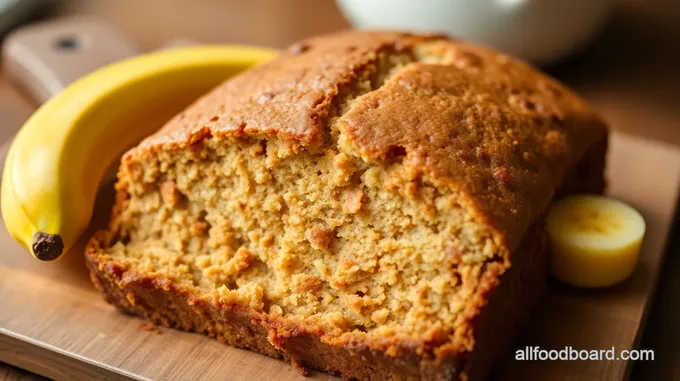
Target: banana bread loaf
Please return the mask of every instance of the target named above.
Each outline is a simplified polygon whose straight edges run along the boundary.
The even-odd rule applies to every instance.
[[[272,61],[232,78],[196,102],[123,157],[118,174],[117,199],[109,230],[96,233],[85,252],[93,283],[115,307],[166,326],[208,334],[228,344],[287,359],[299,368],[312,367],[358,380],[409,379],[483,379],[508,346],[539,292],[546,275],[545,235],[541,216],[553,198],[565,193],[602,191],[607,129],[586,104],[558,82],[515,59],[478,46],[438,36],[388,32],[348,32],[299,42]]]

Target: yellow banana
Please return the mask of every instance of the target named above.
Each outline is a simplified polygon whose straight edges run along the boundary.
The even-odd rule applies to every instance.
[[[11,145],[3,170],[1,200],[2,215],[10,235],[40,260],[54,260],[71,247],[89,224],[99,184],[111,164],[124,151],[155,131],[194,100],[229,77],[256,63],[272,58],[276,53],[271,49],[233,46],[197,46],[157,52],[129,59],[103,68],[75,82],[45,104],[24,124]]]
[[[578,195],[565,198],[557,202],[551,209],[547,218],[547,231],[551,241],[553,254],[551,271],[554,276],[564,282],[577,287],[604,287],[613,285],[627,278],[633,271],[638,261],[639,253],[645,230],[645,222],[642,216],[633,208],[618,200],[596,195]]]

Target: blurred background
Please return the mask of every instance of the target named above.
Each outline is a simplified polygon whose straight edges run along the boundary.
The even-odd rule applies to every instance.
[[[140,52],[155,50],[176,42],[251,44],[282,48],[301,38],[358,26],[386,26],[403,25],[397,10],[424,4],[435,8],[445,3],[448,10],[423,15],[417,9],[409,11],[412,28],[444,29],[470,39],[483,41],[531,59],[589,100],[615,130],[680,147],[680,0],[468,0],[466,8],[454,8],[464,2],[452,0],[413,1],[409,0],[285,0],[70,0],[0,0],[0,31],[5,39],[9,32],[33,22],[88,19],[103,21],[119,33]],[[668,253],[668,260],[641,347],[655,349],[657,361],[635,364],[632,377],[636,380],[680,379],[680,309],[677,305],[680,296],[680,250],[677,221]],[[4,65],[0,70],[0,141],[7,142],[40,103],[32,93],[18,84]],[[0,363],[0,379],[38,379],[33,375]],[[505,18],[517,6],[537,6],[556,20],[551,20],[525,10],[518,16]],[[491,5],[504,10],[502,14],[490,12]]]
[[[616,129],[680,145],[680,110],[677,106],[680,90],[680,77],[677,73],[680,63],[680,0],[540,0],[494,0],[498,3],[562,4],[562,9],[551,12],[566,21],[568,30],[598,26],[587,35],[571,37],[581,39],[572,52],[559,54],[559,59],[548,59],[546,69],[590,100]],[[142,52],[157,49],[176,39],[185,39],[201,43],[236,43],[262,45],[281,48],[301,38],[351,27],[334,0],[203,0],[199,1],[165,0],[0,0],[0,4],[31,3],[37,10],[32,19],[64,19],[83,17],[100,19],[112,26]],[[9,83],[6,77],[0,79],[0,112],[6,125],[19,125],[32,110],[32,105],[19,99],[8,99]],[[362,25],[372,22],[379,26],[397,24],[401,21],[377,11],[391,0],[371,0],[365,2],[378,4],[361,15],[356,10],[356,3],[363,0],[338,1],[343,4],[345,12]],[[502,37],[508,32],[502,29],[501,17],[489,18],[484,25],[484,7],[472,6],[473,13],[464,14],[487,28],[451,28],[455,32],[467,32],[471,36],[493,41],[495,37],[483,36],[482,31],[490,29]],[[541,50],[533,46],[558,34],[555,22],[529,32],[522,41],[529,51]],[[584,2],[589,3],[605,3],[606,7],[591,9],[584,6],[580,12],[564,13],[563,10]],[[583,13],[598,12],[601,19],[596,24],[583,19]],[[509,17],[511,27],[530,24],[525,17],[522,24]],[[551,46],[542,47],[543,55],[551,55]],[[485,0],[466,4],[491,4],[495,1]],[[443,0],[426,0],[434,6]],[[0,30],[10,23],[0,22]],[[451,4],[462,3],[456,0],[449,0]],[[8,121],[8,115],[17,115]]]

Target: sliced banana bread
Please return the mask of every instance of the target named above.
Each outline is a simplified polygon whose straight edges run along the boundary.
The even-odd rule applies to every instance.
[[[443,37],[386,32],[348,32],[301,41],[272,62],[254,68],[217,87],[123,157],[118,176],[117,199],[109,230],[97,233],[88,245],[86,255],[92,278],[109,302],[121,309],[171,327],[208,334],[224,342],[288,360],[298,367],[313,367],[358,380],[401,379],[482,379],[507,347],[541,289],[546,272],[545,236],[541,217],[552,199],[561,193],[602,191],[607,129],[586,104],[562,85],[519,61],[487,49]]]

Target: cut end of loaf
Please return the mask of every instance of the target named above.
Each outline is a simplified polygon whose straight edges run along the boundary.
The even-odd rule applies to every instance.
[[[456,193],[442,192],[425,178],[413,176],[407,164],[395,163],[385,167],[372,165],[334,146],[291,155],[282,142],[254,139],[226,142],[213,138],[204,140],[190,149],[149,153],[123,170],[119,187],[125,199],[113,223],[114,234],[98,254],[124,266],[130,272],[162,276],[196,294],[224,303],[245,306],[265,315],[316,328],[331,340],[346,334],[394,338],[431,349],[461,335],[455,328],[466,326],[477,312],[470,309],[506,266],[485,225],[476,223]]]

